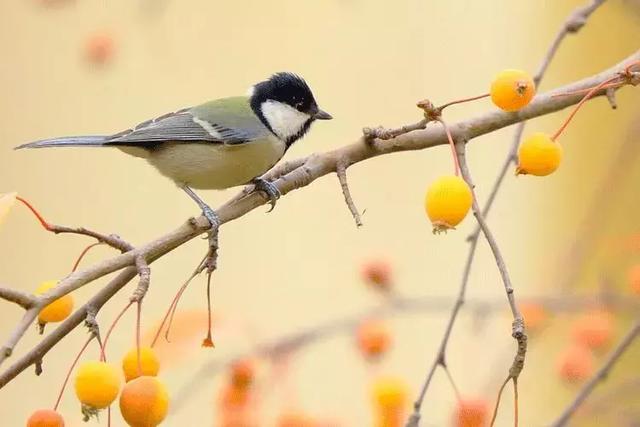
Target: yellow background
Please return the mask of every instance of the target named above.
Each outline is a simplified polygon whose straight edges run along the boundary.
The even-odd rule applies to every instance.
[[[363,126],[397,126],[420,119],[414,102],[427,97],[437,103],[485,92],[495,72],[506,67],[534,71],[551,40],[576,1],[369,1],[361,0],[216,2],[212,1],[130,0],[77,1],[46,9],[39,1],[1,1],[0,13],[0,192],[17,191],[36,205],[53,222],[115,232],[134,244],[149,241],[198,213],[192,201],[142,161],[108,148],[12,152],[12,147],[36,139],[63,135],[113,133],[158,115],[213,98],[243,93],[251,84],[278,70],[296,71],[308,80],[321,106],[335,117],[333,121],[314,124],[311,134],[287,153],[288,160],[353,142]],[[411,296],[453,296],[457,293],[472,217],[449,235],[434,236],[422,210],[422,198],[428,182],[453,170],[447,146],[425,151],[386,156],[356,165],[348,171],[353,195],[366,225],[357,230],[344,204],[336,177],[329,176],[280,200],[273,214],[260,209],[222,228],[220,266],[214,277],[214,309],[218,316],[244,322],[261,338],[275,337],[374,305],[379,299],[365,290],[357,275],[360,262],[374,256],[388,257],[395,266],[398,292]],[[508,177],[489,221],[504,252],[519,296],[553,292],[558,257],[575,238],[576,227],[615,146],[627,137],[631,118],[638,115],[638,92],[627,88],[618,97],[620,108],[613,113],[602,99],[588,105],[562,138],[566,159],[558,173],[546,179]],[[347,334],[304,348],[292,364],[288,384],[266,389],[261,419],[268,426],[276,413],[290,406],[354,427],[372,424],[367,384],[378,371],[405,378],[413,399],[435,354],[449,310],[442,311],[393,317],[395,348],[378,367],[366,368]],[[76,236],[53,236],[42,231],[24,208],[16,207],[0,232],[0,283],[31,291],[39,282],[64,276],[87,240]],[[613,64],[637,49],[640,29],[636,3],[611,0],[597,12],[579,36],[566,39],[542,89],[589,75]],[[455,327],[448,362],[463,395],[493,398],[513,352],[509,316],[500,312],[476,317],[463,313]],[[87,334],[78,329],[46,356],[41,378],[28,371],[0,391],[2,425],[21,426],[34,408],[52,406],[65,372]],[[575,392],[556,382],[553,362],[566,337],[561,323],[549,341],[533,341],[521,383],[521,413],[523,426],[538,426],[552,420]],[[202,255],[206,243],[197,239],[152,265],[152,286],[145,304],[144,323],[149,328],[163,313],[175,291]],[[511,128],[472,141],[468,156],[482,203],[511,141]],[[217,333],[215,350],[199,350],[197,340],[190,344],[191,362],[169,368],[161,375],[173,391],[186,382],[201,363],[246,349],[252,341],[233,328]],[[203,385],[165,425],[214,425],[219,377],[202,378]],[[503,299],[503,289],[487,246],[482,241],[472,274],[468,296]],[[422,408],[426,426],[447,425],[455,398],[443,374],[438,372]],[[96,30],[112,33],[117,47],[113,61],[105,67],[90,66],[82,55],[85,41]],[[117,360],[133,342],[133,315],[126,316],[109,347],[111,358]],[[452,122],[493,108],[487,100],[448,109],[445,117]],[[181,309],[203,309],[204,279],[197,279],[185,294]],[[104,330],[127,300],[132,284],[99,313]],[[82,425],[71,387],[60,406],[70,426]],[[1,309],[0,337],[4,339],[21,313],[14,305]],[[567,112],[532,122],[530,130],[553,131]],[[214,206],[225,202],[235,191],[201,193]],[[511,423],[511,394],[506,395],[498,425]],[[16,350],[20,354],[40,339],[32,328]],[[106,279],[83,288],[74,295],[78,303],[92,294]],[[97,261],[112,253],[100,247],[85,262]],[[638,204],[637,193],[628,189],[624,199]],[[113,426],[123,425],[116,410]]]

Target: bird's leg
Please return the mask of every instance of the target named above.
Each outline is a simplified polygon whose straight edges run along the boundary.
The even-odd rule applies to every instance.
[[[262,192],[268,197],[271,208],[268,212],[270,212],[275,208],[276,202],[279,198],[281,194],[278,188],[272,183],[262,178],[258,177],[259,178],[255,178],[251,181],[254,185],[254,191]]]
[[[209,249],[206,260],[202,265],[202,269],[206,268],[210,275],[215,270],[217,266],[218,236],[220,220],[215,211],[205,202],[188,186],[185,185],[181,187],[191,199],[195,201],[201,209],[203,216],[205,216],[211,225],[211,228],[208,233]]]

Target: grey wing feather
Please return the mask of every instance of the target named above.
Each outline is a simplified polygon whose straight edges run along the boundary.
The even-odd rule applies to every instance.
[[[165,115],[149,121],[144,122],[132,129],[124,131],[109,137],[106,143],[108,145],[141,145],[159,143],[167,141],[179,141],[216,142],[220,143],[224,142],[219,136],[211,133],[200,124],[196,123],[192,114],[187,110],[181,110],[177,112]]]
[[[198,119],[192,114],[191,109],[184,109],[177,112],[164,115],[155,119],[144,122],[133,128],[108,137],[105,143],[107,145],[119,145],[142,146],[150,148],[163,142],[171,141],[186,142],[209,143],[240,144],[255,139],[253,135],[217,124]]]

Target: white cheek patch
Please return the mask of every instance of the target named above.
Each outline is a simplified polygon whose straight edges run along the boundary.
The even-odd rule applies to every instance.
[[[282,140],[286,140],[298,134],[302,129],[311,116],[305,113],[301,112],[289,105],[278,101],[268,100],[262,103],[261,108],[262,113],[276,135]]]

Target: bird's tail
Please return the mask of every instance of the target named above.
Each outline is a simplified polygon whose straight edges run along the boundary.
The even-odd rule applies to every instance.
[[[41,140],[25,144],[15,147],[15,149],[32,148],[61,147],[90,146],[100,146],[104,145],[108,138],[105,136],[76,136],[74,137],[63,137]]]

